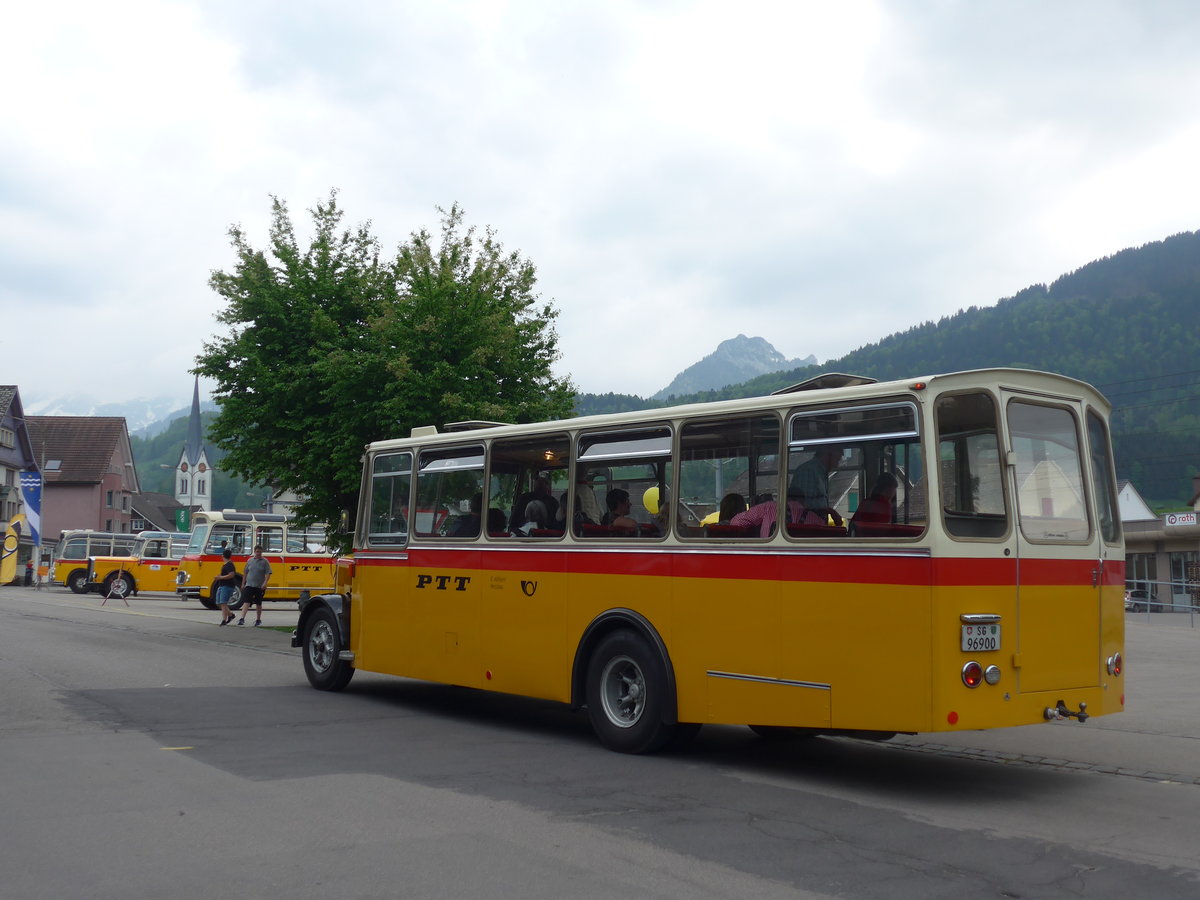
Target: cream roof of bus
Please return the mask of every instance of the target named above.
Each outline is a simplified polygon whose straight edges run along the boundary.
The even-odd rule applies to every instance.
[[[496,425],[465,433],[461,431],[439,432],[434,425],[413,429],[413,437],[378,440],[366,446],[371,451],[394,449],[478,440],[609,427],[621,427],[636,423],[665,422],[682,417],[727,415],[732,413],[777,408],[788,403],[809,406],[903,394],[917,400],[932,384],[953,388],[955,381],[967,386],[991,385],[1002,388],[1060,393],[1065,389],[1072,395],[1084,396],[1107,412],[1112,408],[1107,399],[1088,383],[1067,376],[1027,369],[997,367],[901,379],[888,382],[854,382],[842,386],[802,390],[795,396],[783,394],[715,401],[572,418],[521,425]],[[859,378],[840,374],[838,378]]]

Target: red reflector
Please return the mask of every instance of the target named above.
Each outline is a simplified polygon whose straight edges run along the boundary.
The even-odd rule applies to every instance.
[[[961,674],[962,679],[965,685],[971,688],[979,687],[983,680],[983,670],[981,665],[976,662],[972,661],[964,665]]]
[[[951,711],[947,716],[948,723],[952,725],[957,724],[959,717],[958,713],[955,711]]]

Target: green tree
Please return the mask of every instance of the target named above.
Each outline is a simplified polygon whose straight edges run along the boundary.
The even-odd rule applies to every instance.
[[[226,302],[216,316],[229,332],[205,344],[194,371],[213,380],[221,411],[209,428],[208,439],[225,452],[223,468],[251,482],[292,490],[307,499],[295,512],[300,521],[336,522],[340,511],[356,507],[363,447],[373,440],[407,435],[412,427],[472,418],[521,422],[566,417],[571,411],[575,391],[569,380],[556,378],[550,368],[558,356],[554,306],[538,301],[534,264],[515,252],[506,253],[490,227],[481,234],[463,226],[463,211],[456,205],[443,211],[439,243],[424,230],[413,233],[389,261],[366,224],[343,231],[335,190],[311,212],[314,233],[309,248],[301,250],[285,202],[273,197],[269,253],[254,249],[238,226],[229,230],[237,261],[231,272],[214,272],[209,284]]]

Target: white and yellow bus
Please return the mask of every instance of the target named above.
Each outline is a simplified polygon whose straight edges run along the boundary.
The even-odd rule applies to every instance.
[[[185,533],[144,531],[137,534],[137,539],[131,551],[126,554],[96,555],[88,559],[86,590],[120,598],[145,592],[174,592],[179,565],[190,536]]]
[[[1115,713],[1123,709],[1124,557],[1108,428],[1109,403],[1089,385],[1062,376],[998,368],[882,383],[851,376],[823,376],[771,396],[525,425],[465,423],[367,447],[352,555],[338,561],[336,590],[303,603],[294,641],[313,687],[339,691],[358,669],[564,702],[586,711],[602,744],[622,752],[649,752],[708,723],[745,724],[761,734],[849,734],[867,737],[992,728]]]
[[[130,556],[139,537],[132,533],[101,532],[88,529],[67,530],[62,534],[55,549],[50,577],[51,583],[63,584],[76,594],[89,592],[89,573],[90,559],[95,557]]]
[[[215,580],[223,565],[223,549],[228,547],[238,574],[237,588],[230,606],[236,610],[241,606],[240,588],[242,571],[255,545],[261,545],[272,570],[264,596],[267,601],[295,601],[303,594],[327,591],[333,588],[334,555],[327,549],[325,527],[317,525],[298,527],[284,515],[227,509],[220,511],[198,511],[193,516],[191,537],[179,565],[175,589],[182,599],[196,599],[207,608],[215,610]]]

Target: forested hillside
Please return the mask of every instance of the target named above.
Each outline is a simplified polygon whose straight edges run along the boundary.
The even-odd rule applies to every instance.
[[[175,418],[164,431],[150,438],[131,435],[130,439],[138,474],[138,479],[142,490],[164,493],[173,496],[174,471],[187,438],[188,416]],[[213,508],[257,509],[262,507],[267,489],[249,487],[235,477],[218,469],[224,453],[207,442],[205,447],[210,463],[216,468],[213,475]],[[205,430],[215,413],[205,412],[200,415]]]
[[[972,307],[936,322],[927,322],[820,365],[760,377],[739,385],[679,399],[674,402],[761,395],[824,371],[852,372],[884,380],[990,366],[1013,366],[1059,372],[1091,383],[1104,391],[1115,406],[1113,432],[1119,478],[1129,478],[1148,501],[1159,506],[1181,506],[1191,498],[1191,476],[1200,470],[1200,317],[1200,231],[1178,235],[1093,262],[1046,285],[1034,285],[990,308]],[[595,397],[581,396],[578,410],[605,411]],[[604,395],[629,409],[636,398]],[[642,409],[661,405],[641,400]]]

